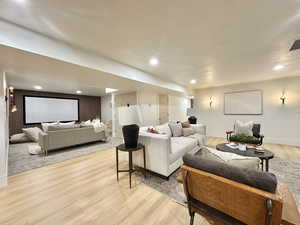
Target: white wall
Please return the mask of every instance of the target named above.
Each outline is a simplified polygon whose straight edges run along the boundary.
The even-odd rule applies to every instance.
[[[191,107],[190,106],[190,99],[189,99],[186,97],[173,96],[169,96],[169,121],[186,121],[188,117],[187,116],[187,108]]]
[[[247,121],[251,120],[262,124],[262,132],[265,136],[265,140],[266,142],[296,145],[300,146],[300,77],[294,77],[269,81],[243,84],[197,90],[196,93],[195,107],[199,110],[198,121],[207,125],[207,134],[210,136],[225,137],[225,130],[232,130],[234,121],[236,120]],[[263,92],[263,115],[224,115],[224,93],[230,91],[255,90],[260,88]],[[285,90],[287,98],[285,105],[282,105],[280,99],[283,90]],[[209,97],[213,98],[212,108],[209,107]]]
[[[112,120],[112,96],[110,95],[105,96],[101,97],[101,121],[105,123]]]
[[[147,92],[137,92],[137,105],[139,106],[139,110],[141,111],[142,126],[151,126],[158,125],[159,123],[159,100],[158,95],[157,93]]]
[[[6,85],[5,73],[0,73],[0,187],[6,186],[7,184],[7,171],[8,151],[8,118],[7,107],[5,99],[7,86]]]

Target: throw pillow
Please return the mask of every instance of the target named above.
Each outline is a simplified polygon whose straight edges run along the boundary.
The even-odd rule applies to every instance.
[[[18,134],[12,135],[10,139],[10,143],[14,144],[19,143],[29,142],[31,141],[25,133],[20,133]]]
[[[155,127],[155,129],[159,131],[160,134],[164,134],[170,137],[172,136],[172,133],[168,124],[166,123],[167,124],[163,124]]]
[[[148,127],[147,132],[156,134],[160,134],[159,131],[154,128],[149,128]]]
[[[183,137],[184,135],[186,137],[194,134],[194,132],[193,128],[189,127],[191,128],[182,128]]]
[[[178,137],[182,136],[182,127],[181,123],[173,124],[175,123],[169,123],[169,126],[171,130],[173,138],[174,137]]]
[[[249,136],[253,136],[252,130],[254,122],[252,121],[245,123],[242,122],[238,120],[235,123],[234,127],[234,131],[236,135],[243,134]]]
[[[36,127],[31,127],[33,128],[23,128],[22,130],[30,140],[34,142],[38,142],[39,138],[39,134],[43,132],[40,128]]]
[[[85,121],[82,121],[80,124],[81,127],[88,127],[93,126],[92,122],[89,120]]]
[[[56,125],[60,123],[58,122],[55,122],[51,123],[41,123],[42,128],[44,132],[48,132],[48,126],[52,125]]]
[[[182,128],[190,128],[192,126],[187,122],[183,122],[182,124],[181,122]]]
[[[69,123],[60,123],[56,125],[49,125],[48,127],[48,131],[55,131],[65,129],[69,129],[76,128],[77,124],[76,126],[75,122],[71,122]]]

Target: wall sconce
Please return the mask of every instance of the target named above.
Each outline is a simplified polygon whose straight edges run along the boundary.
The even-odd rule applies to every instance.
[[[209,102],[210,109],[212,107],[213,101],[212,97],[210,97]]]
[[[15,103],[14,89],[13,87],[9,87],[9,94],[11,101],[11,111],[12,113],[17,111],[17,107]]]
[[[285,104],[286,96],[284,90],[282,93],[282,97],[281,95],[280,99],[282,102],[282,104]]]

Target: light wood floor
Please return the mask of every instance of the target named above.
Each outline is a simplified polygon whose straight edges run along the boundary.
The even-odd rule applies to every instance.
[[[128,177],[126,173],[120,174],[120,182],[116,182],[115,161],[115,150],[104,151],[77,158],[53,165],[29,171],[15,176],[9,177],[9,187],[0,190],[0,224],[5,225],[120,225],[149,225],[154,224],[169,225],[184,225],[189,224],[189,216],[186,208],[170,199],[166,196],[138,182],[137,176],[133,180],[133,188],[129,190]],[[209,225],[206,221],[198,215],[194,225]],[[124,162],[120,164],[124,167],[129,164]]]
[[[53,165],[29,171],[15,176],[9,177],[9,187],[0,190],[0,224],[3,225],[149,225],[154,224],[169,225],[186,225],[189,221],[188,213],[186,208],[158,192],[138,182],[137,176],[133,180],[133,187],[130,191],[128,181],[128,175],[124,173],[120,175],[120,182],[116,182],[115,161],[115,153],[113,149],[104,151],[77,158]],[[288,159],[300,160],[300,147],[266,144],[265,147],[274,152],[277,156]],[[217,143],[224,142],[224,139],[218,138],[207,138],[207,145],[216,145]],[[208,225],[207,221],[197,215],[195,225]],[[124,168],[128,163],[122,162],[121,164]]]

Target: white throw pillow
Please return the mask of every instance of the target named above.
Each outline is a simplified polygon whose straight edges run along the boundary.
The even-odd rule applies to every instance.
[[[253,129],[253,123],[254,125],[253,121],[248,122],[244,123],[238,120],[235,123],[234,127],[234,131],[236,135],[244,134],[248,136],[253,136],[252,127]]]
[[[158,130],[160,134],[164,134],[170,137],[172,136],[171,130],[170,129],[167,123],[165,124],[163,124],[155,127],[156,130]]]
[[[60,123],[58,122],[55,122],[51,123],[41,123],[42,128],[44,132],[48,132],[48,127],[51,125],[56,125]]]
[[[25,133],[21,133],[13,135],[12,135],[10,139],[10,143],[15,144],[15,143],[19,143],[30,142],[31,141]]]
[[[23,128],[22,130],[30,140],[34,142],[38,142],[39,138],[39,134],[44,132],[39,128],[37,127],[33,127],[31,128]]]
[[[168,124],[171,130],[173,138],[174,137],[179,137],[183,135],[182,127],[181,123],[175,123],[177,124],[173,123],[170,123]]]

